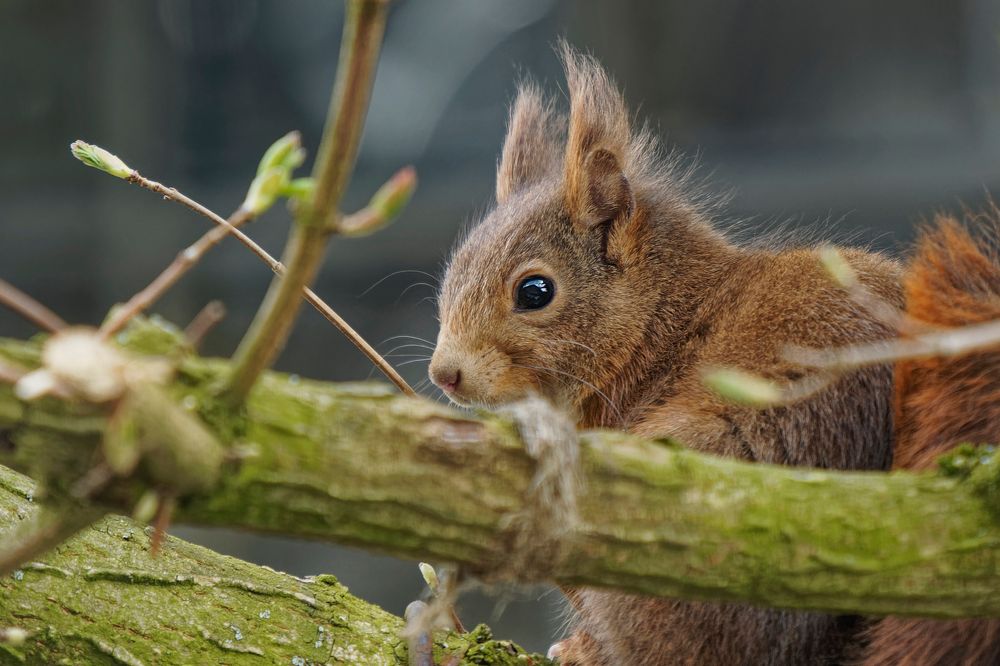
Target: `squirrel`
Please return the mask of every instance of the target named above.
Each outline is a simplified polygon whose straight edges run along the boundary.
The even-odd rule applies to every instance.
[[[957,444],[967,442],[997,444],[1000,440],[1000,346],[959,357],[904,360],[896,363],[895,415],[896,437],[893,467],[897,469],[934,469],[937,458]],[[971,230],[952,217],[941,214],[921,233],[903,279],[907,315],[913,322],[936,327],[957,327],[1000,320],[1000,211],[994,204],[990,212],[971,217]],[[858,662],[864,666],[991,666],[1000,663],[1000,620],[921,620],[889,617],[877,623],[867,631],[865,652]]]
[[[813,397],[762,411],[724,401],[703,385],[702,370],[709,366],[731,366],[787,384],[811,376],[814,371],[785,359],[787,345],[824,348],[893,337],[893,326],[854,302],[823,266],[816,247],[773,249],[739,246],[713,227],[714,205],[698,194],[690,173],[662,153],[649,129],[634,129],[623,97],[596,60],[563,44],[560,49],[568,86],[569,110],[566,117],[530,82],[522,83],[513,105],[497,171],[495,208],[461,241],[447,265],[439,300],[440,331],[429,368],[430,379],[458,404],[497,408],[536,393],[574,416],[578,428],[612,428],[650,437],[668,437],[697,450],[752,461],[823,468],[885,470],[891,464],[893,429],[893,373],[887,364],[845,374]],[[641,597],[612,591],[577,589],[566,591],[576,619],[574,633],[554,647],[561,663],[585,666],[636,664],[758,665],[838,663],[862,626],[861,618],[758,608],[743,604],[695,602]],[[846,247],[842,254],[872,295],[901,308],[900,263],[876,253]]]

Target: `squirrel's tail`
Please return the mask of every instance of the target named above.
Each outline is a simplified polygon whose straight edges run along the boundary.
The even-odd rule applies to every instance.
[[[963,356],[904,361],[896,365],[896,441],[894,451],[894,467],[910,469],[933,468],[937,457],[961,442],[1000,443],[1000,351],[999,347]],[[940,327],[957,327],[1000,319],[1000,226],[995,215],[973,218],[967,226],[952,218],[940,217],[919,238],[914,255],[904,276],[907,314],[917,321]]]
[[[896,366],[895,410],[896,438],[893,467],[899,469],[931,469],[939,456],[961,442],[1000,443],[1000,346],[962,356],[901,361]],[[988,214],[971,216],[966,225],[951,217],[940,216],[922,232],[904,277],[907,314],[914,320],[942,328],[962,326],[1000,319],[1000,212],[995,205]],[[865,666],[909,665],[915,666],[1000,664],[1000,620],[907,620],[889,617],[875,624],[869,632]]]

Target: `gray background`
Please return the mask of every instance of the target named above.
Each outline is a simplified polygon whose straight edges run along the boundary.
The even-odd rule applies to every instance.
[[[644,2],[401,0],[392,8],[369,121],[347,208],[361,206],[376,186],[404,163],[416,164],[422,183],[407,213],[394,227],[368,239],[335,241],[316,290],[384,352],[395,335],[435,336],[430,280],[415,273],[397,273],[362,295],[373,283],[399,270],[424,270],[436,275],[457,231],[488,206],[507,105],[519,75],[531,71],[553,91],[562,83],[552,46],[560,34],[599,57],[623,86],[631,103],[672,144],[697,157],[716,190],[734,192],[721,226],[739,224],[746,234],[811,225],[830,237],[850,236],[894,252],[906,244],[916,221],[938,209],[981,204],[1000,179],[1000,6],[984,0],[806,2],[726,0]],[[0,273],[74,322],[97,323],[110,305],[131,295],[206,228],[206,222],[152,195],[77,165],[66,148],[78,137],[108,147],[148,175],[178,188],[223,214],[238,204],[264,147],[290,129],[301,129],[310,148],[318,141],[336,61],[343,10],[335,0],[255,0],[61,1],[3,0],[0,9]],[[247,559],[301,575],[331,570],[362,596],[398,614],[423,586],[414,564],[336,547],[229,532],[178,528],[175,533]],[[271,275],[235,243],[226,243],[158,305],[155,311],[184,324],[211,298],[225,301],[230,315],[205,344],[207,354],[230,354],[265,290]],[[469,624],[490,620],[498,633],[543,650],[559,627],[557,593],[509,591],[463,596],[461,611]],[[371,374],[365,360],[316,314],[306,309],[278,368],[324,379],[358,379]],[[278,254],[288,227],[284,210],[275,210],[252,228],[253,237]],[[32,328],[0,311],[0,336],[25,336]],[[421,381],[426,367],[420,361],[400,368],[411,382]]]

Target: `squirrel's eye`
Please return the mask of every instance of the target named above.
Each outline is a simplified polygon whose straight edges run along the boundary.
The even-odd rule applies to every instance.
[[[528,277],[521,281],[516,290],[515,299],[517,310],[530,310],[542,308],[549,304],[554,296],[555,288],[554,282],[546,277],[536,275]]]

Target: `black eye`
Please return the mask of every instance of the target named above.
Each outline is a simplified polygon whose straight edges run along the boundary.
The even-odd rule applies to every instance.
[[[516,290],[515,299],[517,310],[530,310],[542,308],[550,303],[555,293],[555,285],[553,281],[545,277],[536,275],[528,277],[521,281]]]

